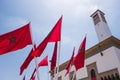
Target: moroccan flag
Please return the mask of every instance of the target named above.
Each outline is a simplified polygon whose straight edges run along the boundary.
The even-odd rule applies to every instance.
[[[61,41],[61,31],[62,19],[62,15],[61,17],[55,25],[54,27],[48,35],[49,39],[49,42],[52,42]]]
[[[33,56],[34,58],[34,56],[38,57],[41,56],[41,55],[46,47],[48,42],[48,38],[46,37],[40,44],[32,53],[31,56]]]
[[[36,69],[35,69],[30,79],[31,80],[35,80],[35,75],[34,75],[36,71]]]
[[[32,41],[30,31],[30,24],[27,24],[22,27],[13,31],[7,33],[2,35],[0,35],[0,55],[5,54],[9,52],[15,51],[19,49],[21,49],[27,46],[28,45],[32,44]]]
[[[74,60],[74,64],[76,69],[76,71],[81,68],[84,67],[84,63],[85,55],[85,49],[86,41],[86,37],[85,37],[80,46],[77,54]]]
[[[75,47],[74,47],[71,58],[70,59],[66,68],[67,71],[66,72],[65,76],[69,73],[71,65],[73,61],[74,55]]]
[[[34,76],[29,80],[35,80],[35,76]]]
[[[61,39],[61,27],[62,19],[62,15],[61,17],[53,28],[47,36],[39,45],[35,51],[30,55],[33,56],[37,56],[35,57],[41,56],[41,55],[46,47],[49,41],[50,42],[54,42],[62,40]]]
[[[47,55],[44,59],[39,62],[38,67],[43,66],[48,66],[48,57]],[[33,78],[36,71],[36,70],[35,68],[32,74],[31,79]]]
[[[33,76],[32,80],[35,80],[35,76]]]
[[[32,48],[29,54],[22,65],[21,64],[20,71],[20,76],[23,72],[25,68],[26,69],[34,57],[32,56],[31,55],[33,51],[33,50]],[[34,45],[34,49],[36,49],[36,45]]]
[[[56,41],[55,43],[54,50],[52,58],[50,62],[51,62],[51,69],[49,70],[53,70],[56,66],[57,54],[57,45],[58,45]]]
[[[47,56],[41,61],[40,62],[38,65],[38,67],[43,66],[48,66],[48,56]]]
[[[31,76],[30,80],[32,80],[36,71],[36,70],[35,68]]]
[[[31,76],[30,80],[35,80],[35,75],[34,75],[32,76]]]

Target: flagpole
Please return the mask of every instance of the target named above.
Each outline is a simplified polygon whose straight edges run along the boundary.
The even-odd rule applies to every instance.
[[[38,68],[38,64],[37,59],[35,56],[34,59],[36,67],[37,76],[38,80],[40,80]],[[29,23],[30,25],[30,30],[32,42],[33,47],[33,51],[35,51],[33,39],[31,27],[31,22]]]
[[[47,66],[48,72],[48,80],[49,80],[49,62],[48,64],[48,68]],[[48,59],[49,61],[49,56]]]
[[[57,73],[57,78],[58,76],[59,69],[60,57],[60,53],[61,41],[59,41],[58,50],[58,62]]]
[[[59,44],[58,51],[58,61],[57,74],[57,78],[58,76],[59,69],[60,57],[60,51],[61,45],[61,41],[60,39],[58,46]],[[62,14],[61,19],[63,16]],[[62,28],[61,31],[62,33]],[[61,23],[62,23],[62,22],[61,21]],[[62,27],[62,24],[61,25]],[[61,36],[60,35],[60,37],[61,37]]]
[[[38,66],[37,62],[38,64],[37,59],[35,56],[34,59],[36,67],[37,76],[38,80],[40,80],[39,72],[38,70]]]
[[[49,65],[48,68],[48,80],[50,80],[49,75]]]

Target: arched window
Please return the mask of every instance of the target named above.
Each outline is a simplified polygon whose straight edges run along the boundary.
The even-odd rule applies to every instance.
[[[60,76],[59,75],[58,80],[62,80],[62,77]]]
[[[101,79],[102,80],[104,80],[102,76]]]
[[[112,75],[112,80],[115,80],[115,78],[113,74]]]
[[[96,77],[96,75],[94,69],[92,69],[91,72],[91,77]]]
[[[104,80],[108,80],[106,76],[105,75]]]
[[[97,14],[93,16],[94,23],[95,25],[100,22],[100,19],[98,14]]]
[[[91,71],[91,80],[96,80],[96,76],[95,71],[93,68]]]
[[[120,80],[120,78],[117,72],[116,75],[115,73],[116,80]]]
[[[73,80],[76,80],[76,75],[74,75],[74,71],[73,71],[69,73],[69,80],[72,80],[73,77],[75,78]]]
[[[108,74],[108,80],[111,80],[111,78]]]

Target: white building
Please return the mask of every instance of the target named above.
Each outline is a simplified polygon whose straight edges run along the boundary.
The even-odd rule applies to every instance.
[[[91,16],[93,20],[95,27],[94,25],[99,41],[99,43],[92,47],[87,50],[86,50],[85,67],[78,70],[76,73],[74,80],[92,80],[92,77],[96,77],[96,80],[120,80],[120,49],[120,40],[116,38],[113,36],[112,35],[107,24],[107,22],[104,16],[104,13],[102,11],[98,10],[91,15]],[[65,75],[66,71],[65,69],[67,65],[68,61],[64,63],[59,66],[59,71],[57,75],[55,72],[55,70],[51,71],[50,72],[51,76],[51,80],[71,80],[71,78],[73,75],[75,68],[74,66],[71,67],[70,72],[66,77]]]

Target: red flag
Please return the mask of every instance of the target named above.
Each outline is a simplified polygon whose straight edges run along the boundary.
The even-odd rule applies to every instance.
[[[38,67],[43,66],[48,66],[48,56],[46,56],[43,60],[42,59],[38,65]],[[36,70],[35,68],[32,74],[31,79],[33,78],[36,71]]]
[[[21,64],[20,71],[20,76],[23,72],[25,68],[26,69],[34,57],[32,56],[31,55],[33,51],[33,49],[32,49],[29,54],[28,56],[22,65]],[[36,45],[34,45],[34,49],[36,49]]]
[[[30,80],[35,80],[35,75],[34,75],[32,76],[31,76]]]
[[[92,77],[92,80],[96,80],[96,77]]]
[[[43,66],[48,66],[48,56],[47,56],[41,61],[40,62],[38,65],[38,67]]]
[[[41,56],[41,55],[46,47],[48,42],[48,38],[46,37],[35,50],[35,51],[32,52],[31,56],[37,56],[35,57]]]
[[[34,50],[32,49],[30,53],[20,68],[20,76],[23,72],[25,68],[26,69],[28,66],[30,62],[31,62],[34,57],[32,56],[30,56],[32,51]]]
[[[25,80],[25,76],[24,75],[23,80]]]
[[[72,55],[66,68],[67,72],[66,72],[65,76],[69,73],[71,65],[73,61],[74,56],[75,46],[72,53]]]
[[[55,42],[54,50],[52,58],[50,62],[51,62],[51,70],[53,70],[56,66],[57,54],[57,42]]]
[[[32,44],[32,41],[30,31],[30,24],[27,24],[22,27],[13,31],[7,33],[2,35],[0,35],[0,55],[13,51],[15,51],[19,49],[21,49],[27,46],[28,45]]]
[[[62,19],[62,15],[61,17],[55,25],[54,27],[48,35],[49,39],[49,42],[54,42],[62,40],[61,39],[61,27]]]
[[[31,79],[31,80],[35,80],[35,76],[34,75]]]
[[[35,68],[30,79],[31,80],[32,80],[36,71],[36,70]]]
[[[77,54],[74,60],[74,64],[77,71],[80,67],[81,68],[84,67],[84,63],[85,55],[85,49],[86,41],[86,37],[85,37],[80,46]]]
[[[61,29],[62,17],[58,20],[58,21],[54,27],[47,36],[40,44],[37,48],[31,55],[32,56],[41,56],[42,53],[46,47],[48,42],[54,42],[62,40],[61,39]]]
[[[32,80],[35,80],[35,76],[33,76]]]

